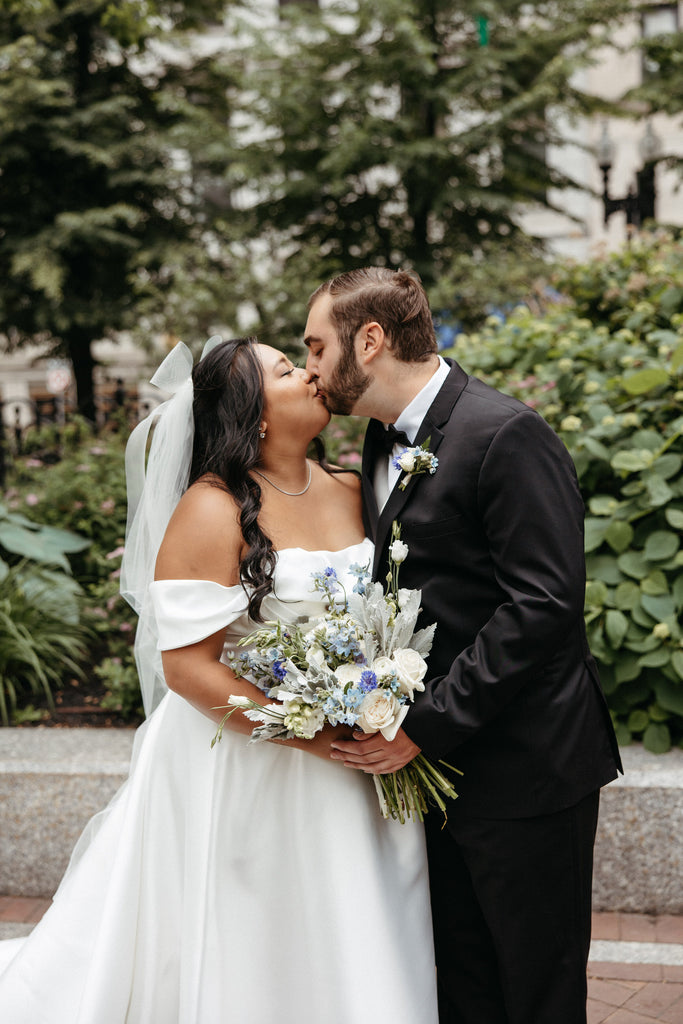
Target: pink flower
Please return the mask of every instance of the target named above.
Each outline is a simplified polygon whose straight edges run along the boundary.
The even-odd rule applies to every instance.
[[[119,628],[120,632],[125,632],[123,633],[131,632],[133,628],[131,624],[127,622],[122,622]]]
[[[30,493],[26,495],[25,500],[26,504],[30,506],[34,506],[38,504],[40,499],[35,493]]]
[[[28,458],[25,462],[26,467],[33,468],[40,468],[44,465],[41,460],[32,458]]]
[[[113,580],[120,578],[121,574],[121,570],[120,568],[113,571],[109,574],[109,578]]]
[[[356,465],[361,463],[362,459],[360,454],[356,452],[348,452],[350,453],[341,454],[338,458],[339,463],[343,465]]]
[[[122,556],[124,552],[124,546],[119,546],[112,551],[106,554],[105,558],[109,560]]]
[[[72,508],[75,510],[79,510],[83,508],[84,507],[84,503],[80,501],[75,501],[73,504]]]
[[[113,499],[107,499],[100,504],[100,510],[104,512],[112,512],[115,507],[115,503]]]
[[[90,454],[98,456],[101,455],[106,454],[106,448],[99,446],[94,446],[89,449]]]
[[[92,467],[88,464],[79,464],[76,468],[77,473],[78,472],[89,472],[91,468]]]

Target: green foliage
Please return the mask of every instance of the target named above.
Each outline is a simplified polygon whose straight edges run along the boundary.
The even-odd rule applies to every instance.
[[[81,660],[88,672],[95,672],[111,689],[103,704],[125,716],[136,717],[141,711],[140,691],[132,648],[136,615],[119,594],[120,563],[125,535],[126,509],[124,450],[127,431],[95,435],[84,421],[74,420],[61,431],[61,457],[55,462],[44,463],[38,456],[53,455],[54,451],[43,447],[46,438],[37,433],[27,435],[26,446],[32,454],[14,461],[12,483],[5,495],[10,515],[24,524],[31,535],[62,536],[56,524],[80,532],[80,544],[68,550],[74,577],[83,588],[82,622],[86,632],[87,655]],[[0,543],[2,539],[2,522],[0,518]]]
[[[94,674],[107,686],[107,693],[100,704],[126,718],[144,718],[140,687],[133,647],[137,616],[119,593],[120,560],[123,549],[110,553],[108,574],[88,587],[85,621],[95,639],[92,648],[92,662]]]
[[[603,684],[622,744],[636,737],[656,753],[683,741],[683,456],[683,289],[680,285],[683,243],[663,233],[636,238],[627,249],[569,268],[557,285],[569,299],[540,318],[520,308],[504,324],[491,320],[481,333],[460,337],[452,353],[468,370],[536,408],[562,436],[574,459],[587,508],[585,543],[587,558],[586,620],[591,648],[600,665]]]
[[[79,621],[80,588],[67,576],[22,562],[5,570],[0,578],[0,719],[5,726],[16,714],[18,704],[25,703],[27,695],[43,694],[52,706],[52,689],[60,685],[65,671],[82,677],[80,663],[85,655],[84,630]]]
[[[434,4],[419,0],[359,0],[354,4],[326,4],[318,11],[304,5],[287,5],[277,22],[238,23],[234,30],[242,52],[229,55],[236,83],[232,96],[234,130],[225,181],[234,201],[224,222],[224,237],[233,238],[233,263],[248,301],[254,305],[256,330],[276,339],[292,336],[305,320],[304,299],[322,279],[367,263],[411,266],[418,271],[439,308],[468,293],[468,322],[485,301],[482,277],[493,263],[500,279],[523,259],[539,271],[539,250],[517,227],[522,204],[549,204],[549,191],[576,184],[546,163],[545,148],[557,142],[562,118],[589,113],[595,101],[578,89],[576,71],[590,63],[594,51],[627,11],[622,0],[531,4],[516,0],[483,8],[479,0]],[[487,19],[487,42],[482,46],[481,16]]]
[[[88,540],[60,527],[38,524],[20,513],[11,511],[4,505],[0,504],[0,546],[10,560],[27,559],[48,565],[56,565],[66,572],[70,572],[70,563],[65,555],[81,552],[89,546]],[[0,558],[0,571],[7,571],[7,562]]]
[[[81,549],[73,547],[72,565],[81,583],[94,582],[106,577],[113,567],[107,556],[123,544],[127,509],[124,464],[125,435],[117,432],[96,435],[85,421],[74,420],[62,431],[60,457],[53,464],[45,464],[39,456],[45,449],[35,450],[30,432],[27,436],[26,445],[32,455],[15,460],[11,487],[5,494],[15,516],[27,516],[51,529],[58,527],[72,531],[84,538]]]
[[[171,0],[135,0],[121,5],[102,0],[18,3],[8,0],[0,3],[0,320],[11,345],[38,340],[48,352],[72,357],[81,411],[94,421],[91,342],[138,324],[143,302],[147,312],[173,314],[165,302],[174,293],[174,274],[219,287],[225,263],[208,255],[212,202],[206,191],[214,174],[225,167],[226,73],[192,46],[187,32],[220,16],[222,3],[202,0],[179,4]],[[196,274],[192,249],[204,252]]]

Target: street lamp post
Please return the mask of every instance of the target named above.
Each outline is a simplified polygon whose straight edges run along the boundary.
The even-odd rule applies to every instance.
[[[656,189],[655,184],[655,167],[660,155],[660,141],[649,122],[645,133],[639,144],[639,149],[643,164],[642,168],[636,172],[636,180],[625,196],[618,199],[609,195],[609,177],[613,162],[614,152],[614,143],[609,135],[606,122],[603,126],[602,134],[597,147],[596,156],[603,178],[603,188],[604,224],[607,224],[612,214],[621,211],[625,212],[627,225],[637,229],[646,221],[655,218]]]

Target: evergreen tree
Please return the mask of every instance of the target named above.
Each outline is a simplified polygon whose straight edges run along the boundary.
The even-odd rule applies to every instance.
[[[242,69],[243,123],[249,126],[231,162],[231,187],[246,190],[242,221],[260,302],[278,331],[286,330],[292,316],[291,298],[333,273],[371,262],[414,267],[432,294],[457,293],[462,257],[483,265],[501,255],[508,266],[522,255],[536,268],[540,252],[519,229],[519,212],[527,203],[550,205],[549,190],[577,184],[545,161],[546,146],[561,142],[562,118],[590,113],[595,102],[575,85],[574,72],[592,59],[592,54],[631,5],[625,0],[548,0],[544,2],[465,0],[358,0],[320,10],[287,5],[277,25],[254,31]],[[277,269],[259,280],[258,252]],[[297,292],[268,287],[268,279],[295,285]],[[301,322],[301,305],[294,316]]]
[[[175,334],[180,327],[168,305],[177,278],[184,282],[195,274],[217,286],[216,269],[222,269],[221,260],[209,254],[206,237],[211,225],[210,183],[225,168],[222,141],[227,115],[225,70],[218,72],[213,56],[192,57],[187,43],[194,28],[205,29],[221,12],[222,4],[205,0],[184,3],[138,0],[116,5],[105,0],[0,0],[0,327],[12,346],[36,339],[45,343],[45,353],[67,355],[73,360],[80,412],[94,419],[92,341],[136,325],[141,311],[169,313],[166,330]]]

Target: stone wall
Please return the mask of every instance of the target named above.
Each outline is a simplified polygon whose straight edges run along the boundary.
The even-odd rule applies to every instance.
[[[89,818],[104,806],[126,779],[135,734],[130,730],[38,728],[22,729],[0,728],[0,895],[52,896],[66,867],[75,842]],[[622,751],[626,774],[603,790],[595,855],[594,904],[595,910],[669,914],[683,914],[683,750],[655,757],[637,746]]]

